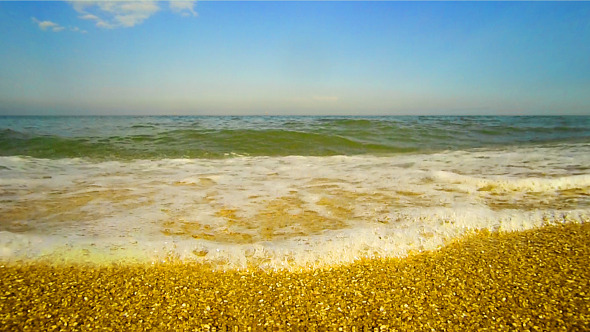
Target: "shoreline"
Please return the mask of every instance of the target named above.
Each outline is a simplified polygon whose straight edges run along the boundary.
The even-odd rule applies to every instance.
[[[439,329],[454,330],[496,329],[505,330],[523,329],[540,330],[584,330],[590,326],[590,223],[576,224],[571,223],[512,233],[480,233],[455,241],[436,251],[420,253],[404,258],[362,260],[352,264],[300,272],[279,271],[275,272],[213,272],[195,264],[166,263],[146,266],[132,265],[93,267],[78,265],[50,265],[41,263],[5,264],[0,267],[0,330],[73,330],[98,329],[116,330],[175,329],[230,329],[247,327],[285,329],[343,327],[347,330],[373,328],[409,330]]]

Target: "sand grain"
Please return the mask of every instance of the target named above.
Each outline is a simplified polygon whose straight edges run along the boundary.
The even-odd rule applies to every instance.
[[[496,234],[479,234],[451,244],[439,251],[417,254],[405,259],[364,260],[351,265],[301,272],[211,272],[203,267],[187,264],[165,264],[149,266],[119,266],[99,267],[77,266],[52,266],[45,264],[6,265],[0,268],[0,330],[78,330],[99,329],[114,330],[211,329],[276,328],[281,329],[343,327],[347,330],[373,328],[396,330],[422,330],[433,328],[440,330],[590,330],[590,224],[568,224],[518,233]]]

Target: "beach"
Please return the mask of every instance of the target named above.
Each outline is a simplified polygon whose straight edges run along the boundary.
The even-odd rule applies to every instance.
[[[590,331],[590,2],[234,1],[161,0],[57,1],[0,1],[0,143],[0,331]]]
[[[474,330],[583,330],[588,328],[588,237],[590,230],[590,117],[279,117],[267,116],[245,117],[124,117],[0,117],[0,220],[0,328],[4,330],[119,330],[268,329],[291,330],[307,329]]]
[[[560,225],[519,232],[494,233],[484,232],[472,235],[448,245],[438,251],[418,253],[403,259],[365,259],[352,264],[298,272],[226,271],[212,271],[194,264],[170,263],[142,266],[117,265],[98,267],[75,265],[19,264],[4,265],[0,270],[1,290],[0,324],[3,330],[71,330],[103,329],[108,330],[193,330],[276,329],[280,330],[342,328],[346,330],[484,330],[576,331],[589,329],[590,323],[589,263],[590,251],[590,223]]]

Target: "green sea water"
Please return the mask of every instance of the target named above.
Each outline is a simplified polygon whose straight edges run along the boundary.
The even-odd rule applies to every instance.
[[[511,146],[519,144],[545,144],[563,142],[582,142],[590,140],[590,117],[401,117],[274,117],[266,116],[236,117],[165,116],[161,117],[0,117],[0,156],[21,155],[42,158],[89,158],[103,160],[181,158],[224,158],[238,156],[286,156],[291,155],[312,156],[386,154],[466,149],[470,148]]]
[[[120,263],[129,261],[151,263],[172,258],[183,261],[202,263],[215,269],[289,269],[312,268],[349,263],[362,258],[402,257],[416,251],[434,250],[474,230],[517,231],[556,224],[590,222],[590,117],[312,117],[259,116],[255,117],[188,116],[136,117],[86,117],[0,117],[0,262],[47,260],[54,262]]]

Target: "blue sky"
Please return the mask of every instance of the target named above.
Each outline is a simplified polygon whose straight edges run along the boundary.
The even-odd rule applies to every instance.
[[[265,1],[261,2],[169,1],[120,2],[0,1],[0,102],[0,114],[412,114],[590,114],[590,2],[409,2]]]

